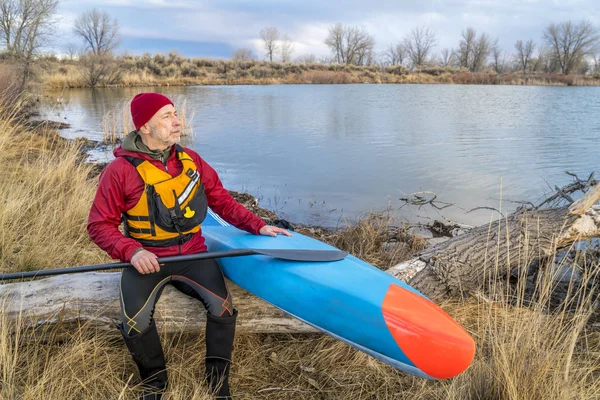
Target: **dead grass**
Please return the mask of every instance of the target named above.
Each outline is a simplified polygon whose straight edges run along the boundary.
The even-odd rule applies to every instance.
[[[8,105],[15,104],[21,94],[19,91],[19,78],[15,66],[6,62],[0,62],[0,107],[7,107]]]
[[[149,54],[138,56],[123,55],[114,60],[120,77],[117,82],[108,84],[100,82],[98,86],[123,86],[127,87],[148,86],[217,85],[311,84],[386,83],[411,84],[486,84],[596,86],[600,85],[600,78],[591,76],[567,75],[555,73],[514,73],[498,74],[492,71],[472,73],[464,69],[452,67],[431,66],[412,71],[402,66],[380,68],[376,66],[362,66],[314,63],[283,63],[252,60],[244,61],[209,59],[190,59],[171,52],[167,57],[159,53],[153,56]],[[45,88],[60,88],[87,87],[83,66],[79,62],[66,60],[60,61],[49,58],[39,62],[37,75],[39,83]]]
[[[17,103],[14,108],[0,110],[0,162],[2,166],[0,177],[0,191],[2,198],[0,205],[0,270],[5,272],[76,265],[84,260],[97,261],[103,259],[89,239],[85,228],[90,205],[95,192],[95,182],[88,177],[92,167],[82,163],[78,142],[66,142],[59,138],[55,132],[41,128],[38,132],[27,131],[17,123],[16,112],[20,107]]]
[[[600,395],[599,366],[600,347],[598,333],[584,328],[591,309],[583,307],[573,313],[550,314],[535,306],[528,308],[515,307],[499,302],[472,301],[446,303],[441,305],[472,334],[477,343],[477,355],[470,368],[455,379],[444,381],[428,381],[403,374],[331,338],[316,334],[290,335],[247,334],[236,337],[231,382],[236,399],[444,399],[456,400],[473,399],[499,400],[544,399],[596,399]],[[0,326],[0,399],[44,399],[67,398],[72,399],[107,398],[134,399],[139,392],[137,371],[117,333],[98,332],[91,326],[82,326],[66,340],[53,340],[53,332],[43,327],[22,329],[10,325],[16,322],[3,320]],[[209,399],[202,380],[204,347],[203,333],[197,335],[161,337],[168,362],[170,382],[168,400]]]
[[[494,281],[489,291],[491,300],[471,298],[441,305],[472,334],[477,344],[477,355],[471,367],[456,378],[446,381],[428,381],[403,374],[331,338],[316,334],[290,335],[241,335],[236,338],[231,382],[235,396],[240,399],[479,399],[491,400],[552,399],[596,399],[600,397],[600,334],[589,322],[596,299],[584,290],[572,293],[571,298],[579,300],[571,306],[549,311],[552,274],[541,274],[535,300],[525,299],[524,282],[509,291],[502,281]],[[9,109],[0,113],[0,160],[4,168],[0,178],[0,255],[2,272],[94,263],[106,258],[87,238],[85,223],[96,182],[89,177],[91,167],[79,162],[77,145],[60,140],[51,132],[28,132],[14,122]],[[0,399],[134,399],[139,393],[137,371],[117,332],[99,331],[89,324],[70,331],[66,338],[46,326],[26,328],[21,321],[8,321],[0,299]],[[310,232],[384,268],[408,255],[386,253],[385,244],[393,238],[410,246],[410,251],[419,249],[422,244],[409,238],[403,229],[390,230],[385,216],[371,215],[338,233],[315,230]],[[202,378],[204,346],[203,333],[196,335],[169,335],[162,338],[168,362],[170,388],[165,400],[208,399]],[[583,288],[593,283],[598,271],[596,264],[585,274]]]
[[[355,223],[348,222],[346,226],[336,230],[330,230],[308,227],[296,229],[301,233],[317,238],[339,248],[349,252],[359,258],[385,271],[398,263],[410,259],[412,255],[426,247],[428,243],[422,238],[408,234],[408,225],[395,226],[392,217],[389,213],[370,213],[365,215]]]

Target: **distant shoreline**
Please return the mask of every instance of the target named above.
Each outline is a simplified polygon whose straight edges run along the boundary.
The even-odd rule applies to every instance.
[[[260,85],[293,84],[458,84],[493,85],[558,86],[600,86],[600,75],[583,75],[537,72],[514,72],[499,74],[493,71],[470,72],[463,68],[453,67],[427,66],[415,71],[402,66],[361,66],[341,64],[303,63],[285,63],[249,60],[238,61],[234,60],[190,59],[177,55],[157,56],[130,56],[111,58],[98,66],[75,60],[60,60],[55,57],[47,57],[36,62],[35,85],[47,89],[107,87],[181,86],[202,85]],[[97,76],[90,76],[94,70]]]

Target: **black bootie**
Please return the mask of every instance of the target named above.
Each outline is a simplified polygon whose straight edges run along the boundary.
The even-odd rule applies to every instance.
[[[218,400],[231,399],[229,384],[229,373],[235,330],[237,311],[234,309],[232,316],[222,317],[218,317],[207,314],[206,333],[206,378],[210,388]]]
[[[163,351],[154,320],[153,319],[151,325],[142,332],[138,334],[131,336],[124,332],[121,325],[120,329],[125,342],[139,370],[142,381],[143,391],[139,400],[160,400],[167,386],[167,378],[166,365]]]

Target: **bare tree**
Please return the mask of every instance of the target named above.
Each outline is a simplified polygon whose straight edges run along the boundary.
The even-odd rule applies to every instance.
[[[336,24],[330,27],[328,35],[324,43],[329,46],[334,56],[337,63],[345,63],[345,52],[344,43],[345,29],[344,25],[340,23],[336,23]]]
[[[47,38],[51,35],[54,25],[53,17],[58,5],[58,0],[0,0],[0,40],[6,51],[18,61],[20,76],[20,91],[24,88],[30,77],[31,73],[32,60],[37,53],[46,43]]]
[[[315,54],[310,53],[308,54],[304,54],[296,58],[296,62],[301,63],[314,63],[318,62]]]
[[[295,45],[292,39],[286,34],[285,34],[282,39],[280,45],[280,50],[281,58],[282,62],[290,62],[291,60],[291,56],[294,50],[295,46]]]
[[[241,48],[236,50],[235,50],[232,55],[232,59],[238,61],[242,61],[253,60],[256,58],[253,53],[252,50],[245,48]]]
[[[542,71],[546,73],[551,73],[560,71],[560,68],[554,56],[552,51],[547,48],[543,43],[539,48],[537,60],[534,64],[534,71]]]
[[[479,38],[476,42],[473,54],[473,62],[470,70],[473,72],[481,71],[485,68],[491,49],[489,36],[486,34],[481,34]]]
[[[458,50],[459,64],[462,67],[467,68],[472,72],[476,72],[482,70],[485,66],[492,47],[489,36],[485,33],[480,35],[478,39],[475,31],[471,26],[462,32],[462,38],[459,44],[459,52]]]
[[[441,50],[439,61],[440,59],[440,64],[442,67],[446,67],[451,66],[455,64],[455,55],[453,50],[451,49],[445,48]]]
[[[491,47],[492,62],[494,70],[496,73],[500,74],[504,73],[505,65],[505,56],[503,57],[501,48],[498,43],[498,37],[494,42]]]
[[[89,52],[80,57],[80,61],[85,70],[84,74],[84,78],[88,86],[93,87],[104,85],[112,85],[118,83],[121,78],[121,74],[116,64],[113,56],[109,53],[101,54],[100,55]]]
[[[539,48],[537,57],[532,57],[530,64],[531,65],[530,70],[534,72],[539,72],[543,70],[546,60],[545,60],[547,52],[543,46],[540,46]]]
[[[76,59],[80,52],[80,50],[76,44],[71,42],[68,42],[70,43],[66,43],[63,47],[63,50],[70,60],[72,60]]]
[[[83,40],[87,49],[98,56],[112,52],[118,45],[120,41],[119,30],[119,23],[116,18],[112,19],[108,13],[96,9],[92,9],[79,15],[75,22],[73,32]]]
[[[272,62],[275,54],[277,53],[277,43],[279,39],[279,33],[276,27],[267,27],[260,30],[260,36],[263,41],[263,44],[266,52],[265,54],[271,63]]]
[[[531,39],[525,43],[521,40],[517,40],[516,45],[515,43],[515,48],[517,52],[517,62],[521,71],[526,72],[528,71],[529,64],[533,56],[534,48],[535,50],[535,45]]]
[[[570,21],[557,24],[550,24],[545,30],[543,36],[545,42],[550,49],[551,55],[559,66],[562,73],[567,74],[571,73],[581,63],[585,56],[591,55],[598,47],[600,39],[598,31],[592,23],[588,21],[582,21],[578,24],[574,24]]]
[[[436,32],[428,28],[422,27],[416,27],[410,32],[404,40],[404,44],[406,48],[408,55],[411,60],[413,67],[418,67],[424,65],[427,61],[432,48],[437,44],[437,36]]]
[[[374,38],[369,34],[365,27],[361,27],[345,26],[341,23],[337,23],[329,28],[329,34],[324,43],[329,46],[337,63],[361,65],[368,64],[373,61],[373,52],[375,44]]]
[[[351,52],[349,53],[350,59],[350,63],[357,65],[372,65],[375,60],[374,50],[375,44],[374,38],[363,28],[355,28],[350,36],[353,41],[351,42],[356,50],[354,54]]]
[[[593,68],[593,73],[596,74],[600,74],[600,54],[593,54],[592,57],[594,67]]]
[[[395,45],[390,45],[389,47],[383,54],[384,61],[386,65],[396,66],[397,65],[404,65],[406,61],[407,55],[406,49],[403,43],[398,43]]]
[[[461,33],[462,38],[459,44],[458,55],[459,62],[459,66],[465,68],[469,69],[472,63],[472,59],[473,49],[475,47],[476,35],[476,31],[471,27],[469,27]]]

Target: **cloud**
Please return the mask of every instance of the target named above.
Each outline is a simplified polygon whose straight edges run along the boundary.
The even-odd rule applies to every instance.
[[[60,33],[72,41],[72,24],[77,15],[83,11],[96,7],[120,19],[122,33],[128,37],[204,43],[221,43],[231,48],[250,47],[258,54],[263,54],[259,34],[260,28],[273,25],[296,41],[295,56],[309,52],[320,56],[330,54],[323,42],[327,35],[328,27],[337,22],[349,25],[364,25],[376,39],[376,48],[380,51],[399,41],[416,26],[427,26],[438,33],[438,45],[436,49],[457,47],[462,30],[470,26],[481,32],[486,32],[493,38],[498,37],[501,47],[511,50],[516,40],[529,38],[539,42],[544,28],[551,22],[587,19],[600,24],[600,11],[596,0],[435,0],[417,2],[412,0],[382,0],[374,2],[351,0],[306,0],[301,2],[294,0],[225,0],[215,1],[169,0],[83,0],[79,1],[65,1],[60,3]]]

